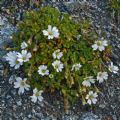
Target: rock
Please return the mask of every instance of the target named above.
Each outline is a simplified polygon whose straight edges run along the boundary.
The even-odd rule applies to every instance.
[[[99,107],[101,108],[105,108],[105,104],[100,104]]]
[[[0,61],[0,77],[2,77],[4,72],[4,66]]]
[[[12,25],[9,24],[6,18],[4,18],[6,21],[2,23],[2,26],[0,26],[0,60],[3,60],[3,56],[7,53],[6,52],[4,49],[4,47],[10,43],[11,43],[11,34],[16,31],[16,28]],[[1,16],[0,15],[0,17],[1,17]]]
[[[94,114],[89,112],[88,113],[84,113],[80,119],[77,120],[101,120],[97,118],[99,117]]]
[[[68,113],[63,115],[62,120],[78,120],[79,116],[76,114],[74,114],[74,112],[70,110],[68,110]]]
[[[29,113],[28,118],[32,118],[32,115],[30,114]]]
[[[15,82],[16,75],[14,74],[15,75],[11,75],[9,79],[9,84],[13,84],[13,82]]]
[[[57,119],[58,116],[60,120],[100,120],[99,117],[103,120],[107,115],[111,115],[114,120],[120,120],[119,113],[120,109],[119,104],[120,106],[120,79],[118,79],[120,74],[118,74],[118,78],[114,78],[116,79],[109,81],[107,81],[108,86],[102,87],[103,89],[104,98],[100,98],[101,103],[100,104],[98,100],[98,106],[100,106],[95,109],[95,114],[89,112],[85,109],[81,111],[77,111],[77,112],[73,110],[73,113],[68,113],[67,115],[63,115],[61,116],[57,114],[62,114],[60,110],[58,113],[55,111],[56,116],[53,116],[53,112],[46,109],[49,109],[45,106],[40,104],[41,103],[35,104],[31,104],[29,97],[33,93],[28,92],[24,95],[18,96],[17,91],[13,86],[14,79],[15,75],[14,73],[11,73],[11,77],[5,78],[3,78],[7,80],[2,80],[4,65],[0,64],[0,95],[0,99],[2,99],[0,103],[0,114],[2,115],[2,119],[5,120],[11,120],[15,119],[18,120],[22,119],[27,120],[31,119],[34,120],[51,120]],[[115,64],[120,66],[120,38],[118,34],[116,34],[120,32],[120,27],[118,26],[113,25],[113,20],[110,15],[111,11],[109,13],[107,3],[108,0],[78,0],[69,0],[61,2],[62,0],[46,0],[45,6],[46,5],[52,5],[50,6],[56,7],[62,12],[67,12],[74,16],[75,18],[79,17],[83,19],[89,19],[96,30],[96,31],[100,38],[104,36],[112,44],[113,48],[112,61],[116,63]],[[16,31],[16,28],[8,23],[6,19],[5,22],[1,22],[2,27],[0,27],[0,63],[1,63],[2,63],[1,58],[3,61],[2,57],[6,54],[6,51],[3,49],[5,45],[9,44],[11,47],[11,36],[12,32]],[[80,36],[78,34],[78,40],[80,40]],[[58,110],[61,109],[61,108],[58,109],[58,106],[56,106]],[[3,0],[1,1],[6,1],[7,4],[7,0]],[[54,1],[54,3],[50,2]],[[106,101],[105,103],[104,105],[104,101]],[[110,78],[112,79],[115,77]],[[19,12],[16,13],[19,14]],[[82,112],[82,116],[81,115]]]
[[[18,106],[22,106],[22,102],[20,101],[18,101],[16,102]]]
[[[8,24],[6,25],[5,26],[1,28],[0,33],[0,48],[1,48],[5,47],[3,46],[11,42],[11,38],[10,40],[11,36],[11,34],[16,30],[15,27],[14,27],[11,25]]]

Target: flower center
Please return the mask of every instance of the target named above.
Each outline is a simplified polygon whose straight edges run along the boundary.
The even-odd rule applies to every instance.
[[[21,81],[21,86],[24,86],[25,85],[24,81]]]
[[[90,101],[93,97],[93,95],[89,95],[89,96]]]
[[[52,32],[50,31],[47,33],[50,35],[52,35]]]
[[[58,65],[55,65],[55,69],[58,69]]]
[[[101,46],[101,42],[99,40],[97,43],[98,46]]]
[[[22,59],[25,60],[26,60],[26,57],[24,55]]]
[[[35,95],[36,96],[38,97],[39,96],[39,92],[36,92]]]
[[[56,55],[59,55],[59,52],[56,52]]]
[[[43,69],[42,72],[45,73],[46,71],[47,70]]]

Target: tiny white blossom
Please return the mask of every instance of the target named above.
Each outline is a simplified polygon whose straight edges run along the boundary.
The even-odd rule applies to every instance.
[[[91,76],[84,78],[84,81],[82,82],[83,86],[90,87],[92,83],[93,85],[95,82],[95,78],[94,80],[93,76]]]
[[[42,31],[45,36],[48,36],[48,39],[58,38],[59,36],[59,32],[57,28],[55,27],[51,28],[53,27],[50,25],[48,25],[48,29],[46,30],[44,30]]]
[[[62,62],[61,64],[61,61],[57,60],[52,63],[52,64],[54,68],[57,72],[61,72],[64,67]]]
[[[28,46],[26,42],[22,42],[21,45],[21,49],[26,49]]]
[[[97,100],[96,98],[98,97],[97,93],[95,92],[94,94],[93,91],[89,91],[89,92],[86,96],[87,103],[90,105],[93,103],[94,104],[96,104]]]
[[[110,64],[108,68],[110,72],[117,73],[119,69],[118,67],[113,65],[113,62],[111,62],[111,66]]]
[[[95,41],[95,43],[96,44],[92,45],[93,50],[97,50],[98,48],[99,51],[103,51],[104,50],[107,45],[108,47],[108,44],[106,40],[102,41]]]
[[[44,100],[43,99],[42,95],[43,91],[41,89],[39,92],[37,88],[36,87],[33,91],[33,95],[31,96],[29,97],[31,97],[31,101],[35,103],[37,102],[38,99],[40,102]]]
[[[80,34],[78,35],[77,36],[77,40],[80,40],[81,36]]]
[[[48,70],[46,65],[40,65],[38,69],[38,73],[43,76],[45,75],[49,75],[49,70]]]
[[[8,53],[7,54],[5,57],[5,59],[9,62],[10,66],[15,68],[16,69],[17,69],[23,64],[17,60],[19,58],[17,56],[18,52],[13,51]]]
[[[59,49],[57,50],[55,50],[53,54],[52,54],[54,59],[57,59],[55,58],[60,59],[63,55],[63,53],[59,51],[61,50]]]
[[[99,83],[102,83],[103,81],[108,79],[108,73],[106,72],[98,72],[97,77],[97,81],[99,81]]]
[[[22,63],[25,62],[29,61],[29,60],[32,56],[30,52],[27,52],[27,50],[22,50],[22,52],[17,54],[18,60],[18,61]]]
[[[28,91],[30,87],[31,86],[26,83],[27,79],[26,78],[22,79],[21,77],[17,77],[16,80],[16,82],[14,82],[14,88],[18,88],[19,89],[18,92],[19,95],[24,93],[25,89],[26,90]]]
[[[73,71],[73,70],[77,71],[83,66],[79,63],[77,63],[73,65],[71,70]]]

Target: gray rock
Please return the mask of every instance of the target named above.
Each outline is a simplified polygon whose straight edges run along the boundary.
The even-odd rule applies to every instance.
[[[104,86],[105,86],[103,91],[104,97],[100,98],[99,103],[98,101],[98,106],[100,106],[95,109],[95,114],[89,112],[85,109],[81,112],[80,110],[79,114],[74,111],[72,112],[74,113],[69,113],[66,115],[59,116],[61,112],[60,110],[58,113],[55,110],[56,116],[53,116],[53,112],[50,110],[54,107],[41,105],[40,103],[36,104],[32,104],[30,101],[29,96],[33,94],[29,93],[19,96],[18,97],[17,90],[13,88],[14,76],[16,75],[13,73],[11,73],[11,77],[5,78],[1,82],[1,77],[0,80],[0,99],[2,99],[0,103],[0,113],[2,116],[2,120],[22,120],[20,119],[29,120],[29,119],[36,120],[51,120],[57,119],[58,116],[60,120],[100,120],[99,117],[103,120],[104,120],[104,116],[111,115],[114,120],[118,120],[120,119],[119,115],[120,107],[119,109],[120,101],[120,81],[118,78],[113,81],[108,81],[108,87],[106,83]],[[108,11],[107,0],[86,0],[86,2],[82,0],[69,0],[61,2],[63,0],[54,0],[55,2],[53,3],[48,1],[46,5],[52,4],[55,7],[59,8],[61,12],[69,12],[73,17],[85,19],[89,18],[91,21],[91,23],[96,31],[100,38],[104,36],[111,43],[113,47],[113,55],[112,53],[113,62],[120,67],[120,38],[117,32],[120,32],[120,27],[115,25],[113,25],[113,20],[110,16],[110,12]],[[11,39],[10,35],[16,30],[14,26],[10,25],[9,25],[6,20],[5,24],[0,29],[0,60],[6,53],[7,52],[3,49],[5,45],[9,44],[9,42],[11,46]],[[3,76],[3,71],[4,67],[1,63],[0,66],[0,77]],[[104,103],[103,105],[104,101],[106,101],[105,104]],[[46,110],[50,108],[48,111]],[[82,106],[77,105],[80,107]],[[114,31],[112,30],[115,29]],[[78,38],[79,40],[79,35]],[[120,75],[119,73],[118,76]],[[114,78],[113,76],[112,79]],[[82,117],[81,115],[82,112]]]
[[[4,66],[1,62],[0,64],[0,76],[3,76],[4,70]]]
[[[62,120],[78,120],[79,116],[76,114],[74,114],[74,112],[70,110],[68,110],[67,113],[62,116]]]
[[[16,102],[18,106],[22,106],[22,102],[20,101],[18,101]]]
[[[11,83],[15,82],[16,75],[14,74],[15,75],[11,75],[9,79],[9,84],[13,84]]]
[[[94,114],[89,112],[88,113],[84,113],[80,119],[77,120],[101,120],[97,118],[99,117]]]
[[[16,30],[15,27],[14,27],[11,25],[7,24],[1,28],[0,31],[0,48],[3,48],[4,46],[5,45],[10,42],[11,42],[11,34]]]
[[[8,23],[6,18],[3,18],[7,21],[4,22],[2,26],[0,26],[0,60],[4,60],[3,56],[7,53],[6,52],[4,49],[5,46],[11,43],[11,34],[16,31],[16,28]]]
[[[105,104],[100,104],[99,107],[101,108],[105,108],[106,107]]]

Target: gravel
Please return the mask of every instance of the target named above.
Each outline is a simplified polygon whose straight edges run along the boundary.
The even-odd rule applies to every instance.
[[[110,74],[109,80],[99,86],[100,87],[100,91],[99,100],[97,104],[91,108],[87,106],[82,106],[80,102],[78,101],[75,105],[71,106],[71,107],[67,114],[63,112],[63,107],[62,103],[57,102],[57,106],[52,104],[53,102],[53,97],[45,96],[45,98],[44,103],[39,103],[33,104],[30,99],[29,96],[33,93],[30,91],[31,92],[26,92],[24,95],[20,96],[17,94],[17,90],[13,88],[13,83],[15,79],[15,75],[16,76],[21,72],[19,71],[15,71],[12,69],[10,69],[8,65],[2,57],[6,54],[6,50],[3,48],[7,45],[12,46],[10,37],[11,33],[15,31],[16,30],[14,26],[9,24],[7,20],[10,16],[5,14],[7,18],[4,18],[4,23],[5,25],[1,27],[0,32],[0,120],[58,120],[112,120],[120,120],[120,72],[117,73],[119,74],[114,75]],[[108,40],[109,42],[113,47],[111,58],[115,65],[119,66],[120,69],[120,27],[119,20],[117,21],[118,18],[115,18],[113,12],[109,10],[108,4],[108,0],[79,0],[77,3],[77,0],[69,0],[66,2],[64,2],[60,0],[50,0],[46,1],[48,2],[43,2],[42,6],[43,5],[50,5],[57,8],[62,12],[68,12],[75,19],[87,19],[91,20],[92,27],[95,29],[101,39],[104,35],[104,38]],[[18,15],[14,14],[19,16],[17,12],[17,14]],[[19,21],[18,17],[17,18]]]

